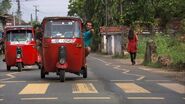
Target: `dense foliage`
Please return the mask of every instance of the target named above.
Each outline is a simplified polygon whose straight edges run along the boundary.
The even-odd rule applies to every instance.
[[[1,0],[0,5],[0,15],[2,15],[8,13],[8,11],[11,7],[11,5],[10,0]]]
[[[69,3],[68,10],[69,8],[68,15],[71,16],[76,16],[81,17],[84,21],[89,20],[93,21],[94,24],[96,28],[96,31],[98,31],[100,26],[111,26],[130,25],[134,25],[139,24],[139,25],[147,27],[152,34],[154,33],[154,28],[157,27],[161,30],[159,31],[167,32],[167,24],[171,21],[175,19],[179,20],[183,20],[185,17],[185,0],[70,0]],[[95,41],[94,41],[96,45],[100,40],[97,36]]]
[[[166,29],[166,25],[171,19],[176,18],[181,19],[185,18],[185,0],[70,0],[69,9],[68,15],[73,16],[78,16],[84,19],[85,20],[90,20],[94,21],[97,26],[102,26],[107,24],[108,26],[117,25],[129,25],[135,23],[135,22],[139,22],[147,24],[152,25],[156,24],[154,19],[160,19],[159,24],[162,28]],[[106,19],[107,16],[107,21]]]

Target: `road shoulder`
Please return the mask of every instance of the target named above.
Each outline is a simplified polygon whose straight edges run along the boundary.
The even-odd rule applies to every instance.
[[[122,59],[112,58],[112,56],[110,55],[102,55],[94,53],[93,53],[90,55],[97,56],[100,58],[101,58],[105,59],[105,57],[107,61],[107,59],[109,60],[114,60],[114,62],[118,62],[116,63],[124,65],[131,67],[136,67],[142,70],[149,71],[147,72],[155,73],[161,75],[165,77],[171,78],[171,79],[183,84],[185,84],[185,71],[176,71],[172,69],[162,68],[154,68],[147,66],[142,65],[143,59],[136,59],[136,65],[131,65],[130,59]]]

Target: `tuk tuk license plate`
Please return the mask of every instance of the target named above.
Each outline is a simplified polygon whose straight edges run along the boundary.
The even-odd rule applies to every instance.
[[[75,41],[75,39],[53,39],[52,38],[51,43],[74,43]]]

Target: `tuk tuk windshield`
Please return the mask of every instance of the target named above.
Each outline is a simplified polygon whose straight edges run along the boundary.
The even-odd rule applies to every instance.
[[[44,30],[45,30],[44,33],[44,37],[48,37],[53,38],[57,37],[58,38],[76,38],[80,37],[80,26],[78,22],[77,21],[67,20],[59,20],[57,21],[49,21],[47,22]]]
[[[32,31],[30,30],[10,30],[12,31],[8,31],[7,34],[7,41],[14,42],[18,42],[23,41],[21,42],[31,41],[33,37],[32,36]]]

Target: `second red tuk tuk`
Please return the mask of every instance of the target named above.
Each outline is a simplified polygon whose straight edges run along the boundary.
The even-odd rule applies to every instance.
[[[22,71],[22,67],[23,69],[25,65],[32,65],[37,64],[39,68],[40,66],[39,64],[41,59],[40,58],[38,52],[36,48],[36,44],[33,27],[31,26],[10,26],[5,28],[5,60],[7,67],[8,72],[10,70],[12,66],[17,66],[19,71]]]
[[[68,72],[73,73],[78,75],[82,74],[85,79],[87,76],[87,69],[85,63],[85,54],[84,44],[82,36],[82,23],[81,19],[77,18],[69,17],[47,17],[43,19],[42,24],[43,29],[42,48],[42,63],[41,74],[41,78],[45,78],[45,75],[49,73],[50,72],[56,72],[57,75],[59,75],[60,81],[63,82],[65,81],[65,72]]]

